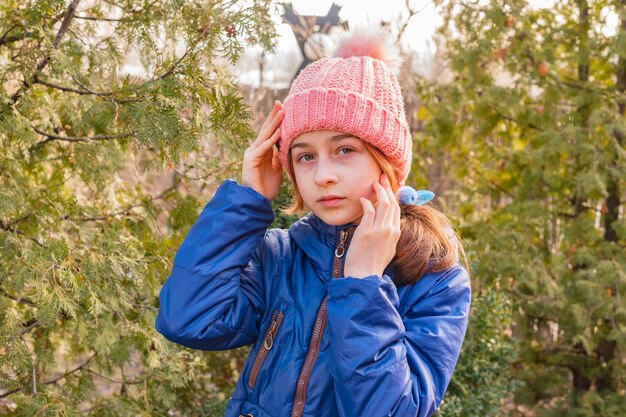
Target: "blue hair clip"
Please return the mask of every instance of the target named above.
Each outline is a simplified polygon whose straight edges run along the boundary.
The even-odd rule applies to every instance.
[[[427,203],[433,199],[435,195],[434,193],[428,190],[416,190],[409,186],[405,186],[400,188],[398,192],[399,202],[404,205],[422,205]]]

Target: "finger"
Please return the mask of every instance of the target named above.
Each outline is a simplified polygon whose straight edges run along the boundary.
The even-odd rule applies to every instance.
[[[276,147],[272,147],[273,151],[272,164],[273,168],[277,170],[281,170],[282,168],[282,166],[278,157],[279,153],[278,149]]]
[[[375,182],[373,186],[376,193],[377,198],[376,215],[374,222],[374,227],[382,227],[384,226],[389,213],[390,205],[389,199],[386,191],[382,185],[378,182]]]
[[[270,137],[265,141],[260,143],[257,147],[258,150],[262,153],[267,152],[280,138],[280,133],[281,131],[279,126]]]
[[[276,100],[269,115],[267,116],[259,130],[260,131],[262,131],[270,122],[274,117],[278,111],[281,107],[279,104],[280,102]]]
[[[399,216],[400,208],[396,197],[391,186],[391,184],[387,175],[383,174],[382,182],[381,183],[385,189],[390,203],[390,209],[389,213],[387,217],[387,225],[390,227],[396,227],[396,220],[400,221],[399,220]]]
[[[252,145],[254,147],[258,146],[269,138],[282,121],[283,113],[282,115],[282,110],[278,110],[278,112],[270,119],[268,119],[268,124],[266,125],[259,131],[256,139]]]
[[[280,109],[275,116],[270,124],[266,127],[264,131],[259,133],[258,142],[256,145],[257,146],[271,138],[282,122],[284,117],[284,112]]]
[[[257,146],[268,138],[280,123],[281,123],[284,116],[284,112],[282,110],[282,105],[278,105],[279,101],[276,101],[274,106],[270,114],[265,121],[259,130],[256,140],[253,142],[252,146]]]
[[[401,229],[401,208],[397,200],[394,195],[394,204],[396,208],[396,210],[393,217],[393,227],[399,230]]]
[[[366,198],[362,197],[361,196],[360,200],[363,210],[363,216],[358,227],[362,230],[371,230],[375,215],[375,209],[371,201]]]

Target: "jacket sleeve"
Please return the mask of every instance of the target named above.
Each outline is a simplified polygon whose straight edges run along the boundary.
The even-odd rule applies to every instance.
[[[172,272],[160,291],[160,306],[156,321],[156,329],[169,340],[191,348],[210,350],[229,349],[253,343],[257,337],[259,321],[265,308],[263,293],[263,262],[266,230],[274,218],[271,202],[252,189],[238,184],[232,180],[227,180],[218,189],[186,236],[175,257]]]
[[[412,305],[405,306],[403,316],[399,312],[399,302],[396,287],[388,276],[371,276],[361,279],[354,278],[334,279],[329,285],[327,301],[331,356],[331,370],[335,383],[335,394],[341,416],[414,416],[425,417],[433,414],[441,402],[457,361],[466,330],[470,303],[470,284],[467,272],[461,267],[456,265],[446,271],[436,274],[427,274],[417,285],[424,289],[413,295]]]

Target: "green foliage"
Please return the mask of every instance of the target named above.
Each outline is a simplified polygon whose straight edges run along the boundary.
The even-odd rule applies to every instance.
[[[249,123],[251,117],[225,64],[237,60],[245,42],[255,42],[271,49],[275,33],[267,0],[258,0],[243,5],[234,1],[79,1],[76,15],[67,14],[69,2],[56,0],[25,2],[11,0],[0,3],[0,325],[0,414],[29,415],[201,415],[213,404],[221,408],[245,358],[245,349],[225,354],[188,351],[166,341],[154,330],[158,290],[169,272],[176,248],[208,199],[216,181],[235,172],[246,143],[254,136]],[[136,57],[136,76],[123,72],[127,58]]]
[[[490,287],[483,290],[480,295],[473,297],[470,319],[461,355],[442,405],[436,415],[449,417],[500,416],[500,407],[520,383],[511,378],[510,367],[516,360],[516,349],[509,333],[512,319],[511,303],[498,287]]]
[[[275,219],[271,227],[281,228],[286,229],[297,220],[300,216],[296,214],[292,215],[287,215],[281,211],[292,205],[293,187],[287,178],[287,174],[285,172],[283,181],[281,184],[281,188],[277,197],[272,203],[275,215]]]
[[[626,311],[624,307],[626,266],[623,214],[625,197],[624,106],[626,63],[623,58],[623,28],[607,28],[605,18],[610,11],[623,19],[625,6],[609,1],[559,1],[549,8],[531,7],[525,0],[482,2],[440,2],[445,21],[442,31],[452,82],[421,82],[418,88],[426,104],[424,130],[416,144],[424,154],[445,148],[452,160],[449,174],[459,179],[458,198],[463,229],[477,260],[473,270],[483,287],[499,282],[512,305],[513,319],[512,332],[520,351],[511,376],[524,382],[515,390],[515,405],[524,406],[537,416],[623,415],[625,394]],[[603,29],[617,29],[615,35]]]

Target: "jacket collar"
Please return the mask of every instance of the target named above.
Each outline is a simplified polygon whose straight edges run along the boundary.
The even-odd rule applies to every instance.
[[[327,224],[312,213],[308,214],[293,224],[289,229],[290,238],[305,252],[309,259],[318,271],[329,273],[332,268],[333,255],[338,238],[339,231],[345,229],[356,226],[351,223],[338,226],[332,226]]]

